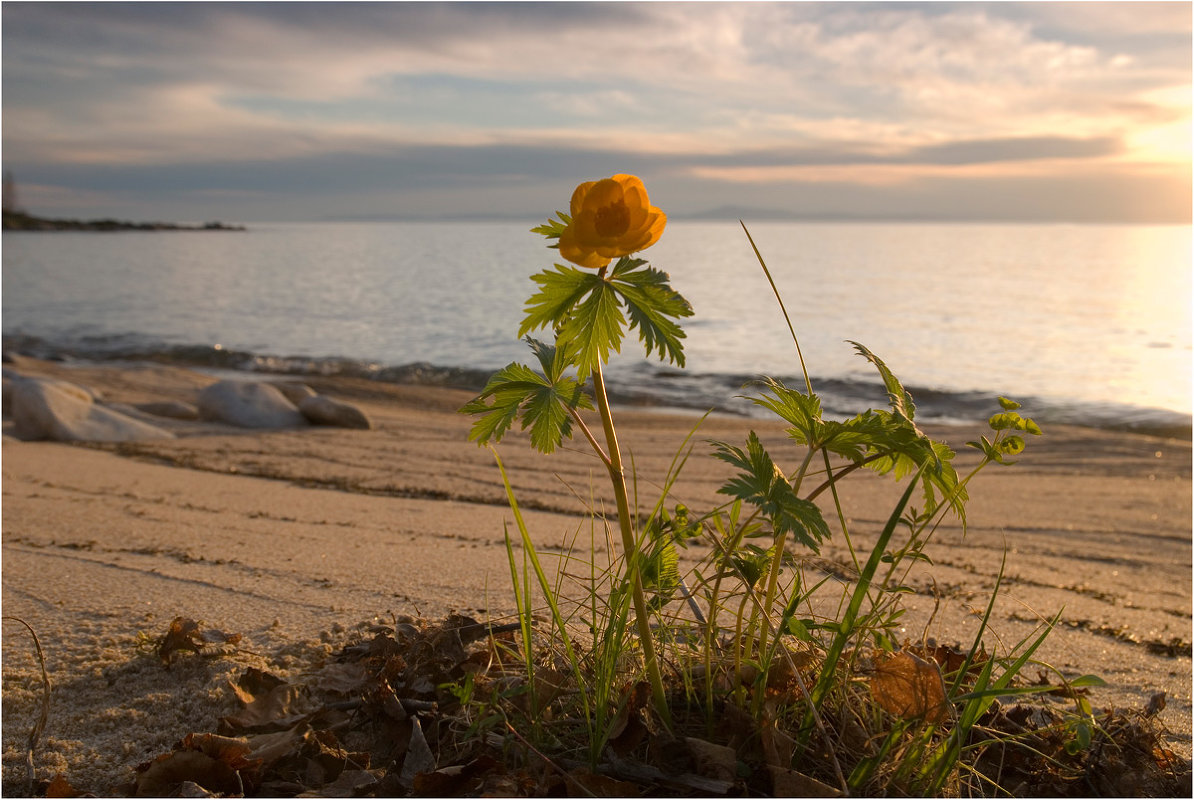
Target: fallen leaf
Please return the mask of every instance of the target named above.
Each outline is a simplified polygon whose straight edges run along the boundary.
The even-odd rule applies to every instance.
[[[200,623],[192,619],[180,616],[172,621],[166,633],[157,641],[157,655],[164,665],[168,667],[177,653],[185,651],[198,654],[202,648],[211,645],[234,645],[240,642],[242,637],[240,634],[230,634],[220,631],[200,629]]]
[[[937,724],[945,720],[947,707],[944,683],[938,666],[907,651],[901,652],[876,660],[875,671],[870,681],[871,693],[880,706],[894,715],[906,719],[923,717],[928,723]]]
[[[702,739],[689,737],[684,740],[691,752],[697,773],[703,777],[732,782],[737,777],[737,754],[732,748],[712,743]]]
[[[568,797],[635,797],[641,794],[640,788],[636,784],[595,773],[584,767],[579,767],[568,772],[568,778],[565,782]]]
[[[244,705],[243,710],[220,719],[220,729],[226,732],[264,732],[284,730],[292,727],[304,718],[299,702],[304,696],[303,687],[285,683],[275,676],[255,668],[248,668],[232,686],[237,699]]]
[[[413,779],[413,792],[415,796],[456,797],[474,796],[492,775],[506,773],[505,768],[492,756],[482,755],[466,764],[450,766],[427,773],[416,774]]]
[[[813,778],[793,770],[769,765],[768,769],[772,780],[773,788],[772,797],[836,797],[841,796],[841,791]]]
[[[95,795],[83,792],[77,789],[62,775],[58,774],[50,781],[45,790],[45,797],[50,798],[67,798],[94,797]]]
[[[436,761],[423,733],[418,717],[411,717],[411,739],[404,758],[400,775],[400,779],[404,784],[412,786],[417,775],[434,772],[436,768]]]

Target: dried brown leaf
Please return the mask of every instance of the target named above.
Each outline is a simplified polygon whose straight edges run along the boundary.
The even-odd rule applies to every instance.
[[[495,775],[503,775],[507,772],[500,762],[488,755],[482,755],[466,764],[451,766],[428,773],[416,774],[413,779],[413,793],[417,796],[451,797],[474,796]]]
[[[947,708],[945,689],[940,670],[936,663],[927,661],[907,651],[901,652],[876,660],[875,671],[870,681],[871,693],[880,706],[893,715],[906,719],[923,717],[929,723],[937,724],[945,720]]]
[[[423,733],[418,717],[411,717],[411,736],[402,765],[400,779],[404,784],[413,786],[414,779],[419,775],[434,772],[436,768],[436,761]]]
[[[841,796],[841,791],[822,782],[797,771],[785,768],[769,765],[768,769],[772,780],[774,797],[836,797]]]
[[[219,759],[197,750],[180,750],[161,755],[137,768],[139,773],[135,782],[134,795],[140,797],[164,797],[176,794],[184,782],[194,783],[211,792],[228,795],[243,795],[243,784],[236,771]]]
[[[285,683],[275,676],[255,668],[248,668],[232,686],[237,699],[244,705],[243,709],[220,720],[220,729],[226,732],[264,732],[286,730],[303,720],[304,715],[300,710],[299,702],[304,694],[302,687]]]
[[[241,641],[242,635],[213,630],[201,630],[200,623],[190,618],[179,616],[172,621],[167,631],[157,642],[157,655],[164,665],[168,667],[177,653],[186,651],[198,654],[202,648],[211,645],[235,645]]]
[[[732,781],[737,777],[737,754],[731,747],[715,744],[699,738],[688,737],[684,741],[688,746],[692,755],[695,768],[699,775],[717,780]]]
[[[50,798],[69,798],[94,797],[95,795],[83,792],[77,789],[62,775],[58,774],[50,781],[45,790],[45,797]]]
[[[641,788],[636,784],[595,773],[585,767],[579,767],[568,772],[569,779],[564,782],[569,797],[634,797],[641,795]]]

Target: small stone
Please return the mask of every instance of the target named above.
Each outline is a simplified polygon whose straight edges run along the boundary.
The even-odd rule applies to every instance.
[[[358,407],[321,395],[317,395],[305,399],[299,403],[298,409],[312,424],[334,426],[348,428],[370,430],[373,426],[371,420]]]
[[[204,388],[198,395],[198,411],[201,419],[222,422],[244,428],[265,429],[292,428],[306,425],[306,419],[276,387],[268,383],[231,380],[224,380]]]

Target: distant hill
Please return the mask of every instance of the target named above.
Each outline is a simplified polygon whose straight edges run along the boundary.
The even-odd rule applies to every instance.
[[[243,226],[229,225],[219,222],[210,222],[197,226],[191,226],[172,223],[156,222],[134,222],[111,219],[84,220],[40,218],[24,212],[4,210],[2,229],[8,231],[142,231],[245,231]]]

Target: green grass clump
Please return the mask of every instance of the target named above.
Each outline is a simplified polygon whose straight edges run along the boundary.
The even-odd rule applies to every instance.
[[[637,330],[647,352],[683,367],[681,319],[693,313],[667,275],[628,255],[594,272],[561,265],[538,274],[520,336],[545,327],[557,334],[553,345],[525,336],[540,369],[511,363],[462,411],[477,416],[470,438],[482,444],[497,443],[517,420],[540,452],[550,453],[578,430],[608,471],[617,509],[612,516],[592,509],[588,553],[574,545],[553,571],[544,568],[496,450],[516,530],[505,532],[519,626],[512,640],[495,641],[487,694],[469,693],[489,734],[513,738],[561,771],[576,767],[676,793],[1006,794],[1028,785],[1026,754],[1064,782],[1103,732],[1082,691],[1098,678],[1025,681],[1023,675],[1058,618],[1043,621],[1036,633],[1010,646],[990,649],[984,638],[1000,585],[992,591],[978,634],[966,650],[898,639],[910,573],[919,565],[933,565],[928,549],[937,528],[951,515],[964,525],[969,483],[990,465],[1009,465],[1042,430],[1010,400],[998,397],[987,435],[971,443],[980,461],[964,475],[953,468],[954,451],[917,428],[913,398],[879,356],[858,342],[850,343],[879,372],[888,405],[842,421],[824,418],[790,318],[776,290],[805,377],[799,389],[762,377],[748,399],[784,421],[791,448],[772,454],[752,431],[745,442],[711,442],[709,455],[728,465],[722,504],[698,513],[669,496],[694,449],[696,428],[677,451],[654,505],[634,508],[605,387],[602,366],[621,345],[627,327]],[[838,485],[857,470],[868,470],[907,484],[872,545],[863,548],[844,508]],[[1019,695],[1047,693],[1070,697],[1069,712],[1019,725],[1007,706]],[[821,576],[808,563],[831,538],[840,538],[848,554],[848,581]],[[564,214],[536,231],[553,240],[572,223]],[[681,574],[679,552],[707,544],[695,566]],[[594,431],[581,411],[597,411],[602,439]],[[608,561],[596,564],[597,543],[609,540]],[[768,281],[771,272],[746,231]]]

